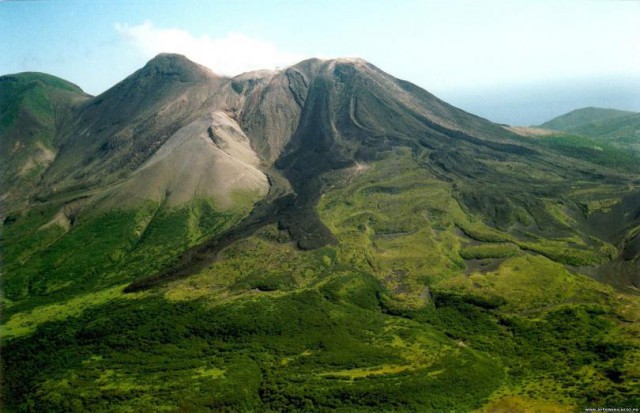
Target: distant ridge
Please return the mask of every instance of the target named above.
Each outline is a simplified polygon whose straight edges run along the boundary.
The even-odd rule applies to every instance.
[[[571,134],[585,136],[593,139],[600,143],[610,145],[616,148],[640,154],[640,113],[620,110],[589,107],[573,111],[544,123],[538,127],[542,128],[556,130]]]
[[[552,129],[570,132],[576,132],[583,131],[586,125],[594,124],[598,124],[620,118],[633,115],[639,115],[636,112],[594,107],[587,107],[572,111],[566,114],[557,117],[537,126],[547,129]]]

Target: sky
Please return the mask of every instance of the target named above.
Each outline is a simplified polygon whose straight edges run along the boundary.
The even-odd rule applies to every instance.
[[[571,110],[587,106],[597,106],[640,111],[640,1],[540,0],[441,0],[319,0],[315,1],[271,0],[202,1],[194,0],[128,0],[0,1],[0,75],[28,71],[46,72],[77,84],[88,93],[97,95],[132,73],[161,51],[180,53],[220,74],[231,76],[250,70],[285,67],[306,58],[361,57],[394,76],[413,82],[448,102],[496,122],[520,125],[536,124]]]

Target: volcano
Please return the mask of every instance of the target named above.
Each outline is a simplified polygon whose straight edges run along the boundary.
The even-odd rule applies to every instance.
[[[4,263],[3,276],[3,403],[11,410],[127,409],[206,410],[370,410],[569,409],[594,406],[630,406],[638,401],[637,374],[640,267],[640,161],[635,153],[573,134],[501,126],[452,106],[410,82],[399,80],[360,58],[309,59],[282,70],[249,72],[233,77],[220,76],[180,55],[162,54],[104,93],[93,98],[69,82],[39,72],[0,76],[0,149]]]

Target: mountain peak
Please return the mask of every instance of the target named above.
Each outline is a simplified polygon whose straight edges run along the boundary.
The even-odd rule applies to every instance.
[[[164,52],[158,54],[150,60],[149,60],[147,64],[156,65],[162,64],[167,62],[171,62],[183,64],[192,64],[193,62],[185,56],[180,54],[174,53],[168,53]]]
[[[170,53],[160,53],[148,62],[140,71],[146,75],[158,76],[164,79],[170,80],[174,79],[183,82],[194,82],[213,77],[218,77],[211,70],[190,60],[183,55]]]
[[[370,63],[364,59],[357,57],[337,57],[339,58],[329,59],[330,62],[335,63],[343,63],[361,66],[362,65],[367,65]]]
[[[323,67],[333,67],[340,64],[345,64],[353,66],[362,67],[368,66],[371,64],[364,59],[356,57],[340,57],[336,58],[329,58],[325,59],[319,58],[312,58],[306,59],[295,64],[290,67],[312,68]]]

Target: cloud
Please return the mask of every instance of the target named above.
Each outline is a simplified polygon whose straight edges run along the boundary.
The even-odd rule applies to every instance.
[[[196,37],[187,31],[175,28],[156,28],[151,22],[147,21],[139,25],[115,24],[116,31],[134,47],[140,51],[147,59],[164,52],[181,54],[196,62],[208,67],[216,73],[226,75],[236,75],[244,72],[261,69],[273,69],[277,67],[288,66],[306,58],[304,56],[279,50],[274,43],[240,33],[230,33],[223,37],[214,38],[207,35]]]

